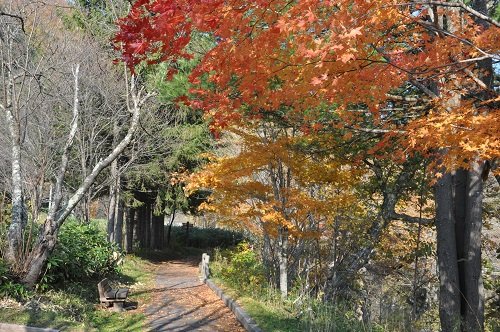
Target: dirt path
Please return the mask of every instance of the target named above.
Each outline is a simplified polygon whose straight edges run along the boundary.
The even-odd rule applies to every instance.
[[[244,332],[245,330],[236,319],[234,315],[214,293],[204,284],[199,280],[197,262],[185,260],[159,263],[156,272],[156,285],[151,302],[144,310],[148,320],[148,331],[171,331],[175,332],[200,331],[219,331]]]

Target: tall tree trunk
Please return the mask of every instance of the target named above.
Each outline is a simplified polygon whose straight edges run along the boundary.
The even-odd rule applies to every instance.
[[[14,114],[10,111],[6,109],[7,121],[8,123],[11,141],[11,181],[12,185],[11,198],[11,202],[12,206],[11,211],[11,223],[8,232],[8,246],[6,255],[6,259],[12,264],[18,264],[23,244],[23,232],[27,224],[27,215],[23,195],[23,193],[21,159],[21,140],[19,124],[19,120],[15,118]]]
[[[288,250],[288,230],[286,227],[282,226],[279,233],[280,238],[279,239],[279,261],[280,283],[280,290],[282,298],[286,298],[288,294],[288,256],[287,258]]]
[[[171,235],[171,231],[174,220],[175,220],[176,210],[177,209],[173,208],[171,213],[170,220],[168,227],[167,236],[167,246],[170,246]]]
[[[463,169],[459,169],[452,173],[452,190],[453,208],[455,225],[454,234],[456,243],[457,261],[459,288],[461,290],[465,289],[464,279],[465,247],[466,203],[466,194],[467,174],[467,170]],[[466,302],[465,293],[460,290],[460,312],[462,318],[465,314]]]
[[[484,162],[472,161],[468,170],[457,170],[453,177],[453,188],[451,198],[447,188],[450,174],[446,174],[438,181],[435,198],[436,202],[436,221],[438,240],[437,246],[438,252],[438,262],[440,269],[440,309],[441,327],[444,332],[449,332],[461,330],[465,332],[484,331],[484,298],[481,274],[481,239],[482,217],[482,195],[483,190],[481,177],[484,167]],[[492,58],[478,61],[479,77],[486,88],[491,88],[493,79]],[[471,7],[484,15],[488,15],[486,0],[474,0]],[[452,99],[447,106],[456,107],[460,106],[460,97],[457,93],[457,97]],[[477,98],[487,97],[488,91],[484,89],[475,93]],[[476,16],[475,21],[487,28],[489,23]],[[461,27],[449,25],[448,31],[454,32]],[[446,222],[456,223],[452,229]],[[449,218],[450,210],[454,211],[453,215]],[[453,246],[451,237],[456,241]]]
[[[473,162],[468,173],[466,190],[467,196],[466,207],[464,241],[464,255],[463,272],[459,275],[464,278],[463,283],[464,287],[461,291],[465,294],[466,304],[464,318],[464,324],[463,331],[472,332],[484,330],[484,293],[481,272],[481,240],[482,218],[483,181],[481,176],[483,172],[484,162]]]
[[[141,248],[145,248],[146,244],[145,235],[145,224],[146,224],[145,220],[146,216],[145,209],[145,203],[144,204],[138,208],[136,224],[137,224],[135,234],[136,234],[140,249]]]
[[[118,197],[119,193],[119,184],[118,167],[118,163],[115,159],[111,164],[110,170],[112,182],[111,182],[109,190],[109,199],[108,214],[107,231],[108,241],[113,242],[115,239],[115,232],[114,234],[115,229],[116,215],[117,207],[119,199]]]
[[[123,231],[124,209],[124,203],[120,193],[116,196],[118,197],[118,201],[117,205],[115,226],[114,233],[114,241],[117,245],[120,250],[123,248]]]
[[[162,236],[165,216],[163,212],[161,214],[157,215],[153,215],[152,220],[152,228],[153,230],[152,235],[151,248],[159,250],[162,249],[163,245]]]
[[[484,331],[484,293],[482,277],[481,246],[482,214],[483,186],[483,181],[482,177],[485,166],[485,162],[476,160],[471,162],[468,172],[466,188],[466,194],[465,237],[463,275],[465,288],[463,291],[467,300],[464,317],[464,325],[463,330],[469,332]],[[491,89],[493,85],[493,65],[491,57],[478,62],[479,77],[486,87]],[[485,15],[488,15],[487,0],[472,0],[472,8]],[[480,98],[488,99],[490,91],[484,90],[477,94]],[[476,22],[480,24],[486,29],[488,28],[488,23],[480,18],[475,17]]]
[[[107,227],[108,233],[108,241],[113,242],[115,241],[115,225],[117,217],[116,213],[118,208],[119,201],[120,179],[118,168],[118,157],[112,161],[110,169],[111,181],[109,192],[109,197],[110,199],[108,211],[108,223]],[[119,131],[118,119],[114,117],[113,124],[113,146],[115,146],[117,141],[118,141]]]
[[[144,248],[150,248],[151,246],[152,225],[152,204],[149,198],[148,198],[147,202],[145,205],[144,215],[145,227],[145,244]]]
[[[128,209],[127,207],[126,220],[126,230],[125,245],[125,249],[126,253],[131,253],[133,250],[134,233],[135,217],[136,211],[134,208],[130,207]]]
[[[459,331],[460,327],[461,310],[460,305],[461,301],[457,257],[457,252],[455,232],[455,224],[452,185],[452,175],[446,172],[437,182],[435,189],[436,217],[435,219],[437,234],[437,251],[439,271],[440,290],[439,295],[439,309],[441,325],[441,329],[445,332]]]

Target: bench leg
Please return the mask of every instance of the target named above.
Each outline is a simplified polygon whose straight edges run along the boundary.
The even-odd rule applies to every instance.
[[[121,302],[121,301],[119,302],[113,302],[113,311],[118,312],[122,312],[126,310],[123,308],[124,304],[124,302]]]
[[[105,301],[107,302],[101,302],[101,306],[105,308],[108,308],[112,306],[112,303],[110,302]]]

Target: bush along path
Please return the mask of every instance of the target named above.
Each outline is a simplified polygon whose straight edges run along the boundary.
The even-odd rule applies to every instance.
[[[151,290],[151,303],[142,309],[147,318],[148,331],[230,331],[241,332],[245,331],[232,312],[225,305],[213,291],[199,280],[198,264],[197,259],[184,259],[158,263],[156,270],[156,288]]]

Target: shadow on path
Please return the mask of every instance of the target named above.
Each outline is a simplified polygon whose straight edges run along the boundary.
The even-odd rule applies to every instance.
[[[193,259],[184,259],[165,262],[157,262],[156,275],[156,284],[154,289],[141,292],[152,294],[151,303],[145,307],[144,312],[148,322],[147,331],[170,331],[177,332],[200,331],[228,331],[241,332],[245,331],[233,314],[215,294],[204,284],[198,279],[198,262]]]

